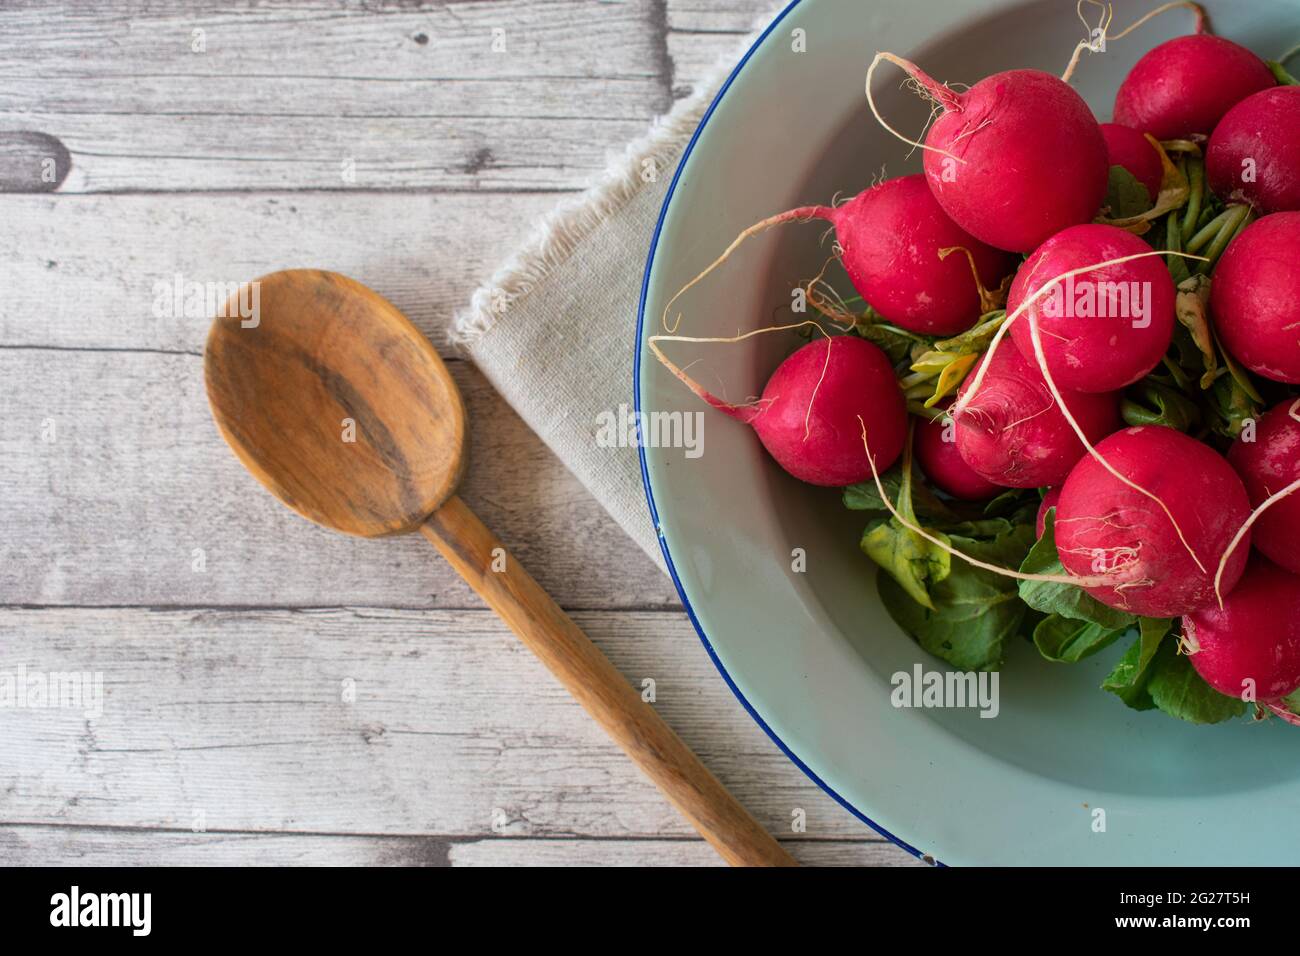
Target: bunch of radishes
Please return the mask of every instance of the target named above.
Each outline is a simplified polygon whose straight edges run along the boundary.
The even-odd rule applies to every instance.
[[[819,278],[807,285],[808,299],[846,334],[816,337],[778,366],[758,400],[738,406],[712,397],[667,360],[652,337],[656,354],[709,403],[753,426],[762,444],[789,474],[816,485],[845,487],[849,506],[877,512],[862,545],[882,566],[882,594],[896,619],[927,648],[957,664],[996,667],[1009,632],[1024,633],[1052,660],[1078,660],[1136,629],[1140,636],[1106,685],[1135,707],[1157,706],[1190,720],[1216,720],[1245,710],[1244,701],[1294,722],[1300,692],[1300,527],[1300,422],[1300,259],[1300,90],[1282,66],[1209,32],[1198,7],[1197,32],[1149,51],[1122,82],[1111,123],[1101,124],[1067,81],[1033,69],[1003,71],[959,93],[890,53],[875,58],[902,67],[937,110],[923,142],[925,173],[887,180],[834,207],[804,207],[759,223],[746,236],[781,222],[822,218],[834,226],[837,254],[858,297],[845,301]],[[1186,694],[1187,660],[1205,684],[1229,698],[1187,710],[1161,700]],[[996,626],[950,613],[980,590],[997,592]],[[930,484],[913,486],[914,466]]]

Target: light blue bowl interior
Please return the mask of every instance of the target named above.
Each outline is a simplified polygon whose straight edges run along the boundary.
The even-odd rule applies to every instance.
[[[706,409],[704,455],[689,460],[680,448],[643,450],[647,487],[674,575],[706,644],[737,693],[774,738],[841,802],[884,833],[943,862],[1067,864],[1294,863],[1296,850],[1300,736],[1277,722],[1196,727],[1156,713],[1133,713],[1098,687],[1124,645],[1077,666],[1050,665],[1029,644],[1013,644],[1000,679],[1001,713],[982,720],[974,710],[899,710],[889,704],[890,676],[919,662],[929,671],[943,668],[894,626],[875,595],[874,567],[856,547],[863,519],[841,508],[837,493],[801,485],[775,467],[748,429]],[[881,176],[919,171],[919,157],[880,129],[866,106],[864,74],[875,50],[890,50],[912,60],[941,81],[971,83],[1002,68],[1033,67],[1059,74],[1084,31],[1070,4],[916,0],[867,4],[854,0],[801,0],[786,11],[738,70],[706,119],[670,193],[647,271],[637,366],[638,404],[645,411],[699,411],[703,406],[643,348],[670,297],[750,224],[787,208],[854,194]],[[824,224],[787,225],[750,241],[724,268],[679,300],[682,335],[722,336],[790,320],[791,288],[817,272],[830,254]],[[785,333],[731,345],[664,344],[710,390],[733,401],[756,394],[773,367],[796,343]],[[1190,27],[1188,14],[1174,12],[1082,62],[1074,83],[1104,121],[1122,77],[1144,51]],[[1215,30],[1272,58],[1300,39],[1300,4],[1264,1],[1209,4]],[[929,111],[888,65],[877,72],[877,103],[893,125],[920,135]],[[1116,25],[1126,25],[1151,5],[1117,4]],[[790,569],[795,547],[807,552],[806,573]],[[791,50],[794,29],[804,30],[807,52]],[[1105,809],[1106,830],[1097,833],[1095,809]]]

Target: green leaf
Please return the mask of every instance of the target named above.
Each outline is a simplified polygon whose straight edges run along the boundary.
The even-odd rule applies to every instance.
[[[1130,388],[1121,402],[1121,416],[1128,425],[1161,425],[1187,432],[1199,424],[1201,416],[1197,404],[1176,389],[1148,377]]]
[[[947,552],[932,542],[908,529],[892,518],[878,518],[868,526],[861,539],[860,546],[864,553],[892,577],[915,602],[934,611],[935,607],[929,588],[945,579],[950,573],[952,558]],[[945,542],[948,537],[936,532],[930,532]]]
[[[937,523],[941,525],[961,520],[953,510],[943,502],[922,482],[914,479],[910,484],[911,506],[915,514],[925,524]],[[842,491],[842,497],[845,507],[851,510],[882,513],[888,513],[875,482],[872,480],[845,487]],[[900,463],[881,476],[881,482],[891,501],[902,511],[902,467]]]
[[[997,670],[1003,658],[1006,639],[1019,633],[1028,610],[1018,598],[1015,580],[953,559],[950,573],[941,581],[931,585],[929,593],[933,600],[933,608],[918,604],[884,569],[877,577],[879,593],[887,610],[898,625],[930,653],[962,670]],[[1012,568],[1023,558],[1033,539],[1033,526],[1020,525],[989,542],[954,536],[950,541],[956,549],[988,563]]]
[[[948,534],[977,539],[994,539],[1011,531],[1016,524],[1006,518],[997,517],[969,520],[946,526],[944,529]]]
[[[1110,219],[1126,219],[1139,216],[1152,208],[1153,201],[1148,189],[1141,183],[1125,168],[1118,165],[1110,166],[1108,186],[1105,204]]]
[[[1234,439],[1239,436],[1247,420],[1257,419],[1260,413],[1261,405],[1255,401],[1235,376],[1229,374],[1220,376],[1215,382],[1211,392],[1211,400],[1214,411],[1220,420],[1216,430],[1223,434]]]
[[[935,608],[928,589],[948,576],[952,557],[943,545],[949,543],[946,535],[932,531],[925,535],[911,529],[919,525],[913,502],[914,490],[925,488],[920,482],[916,481],[912,454],[913,430],[909,429],[899,470],[900,476],[896,498],[893,502],[897,517],[878,518],[868,525],[860,541],[862,550],[893,577],[914,600],[926,608]]]
[[[1214,379],[1217,366],[1217,355],[1208,317],[1208,306],[1211,284],[1208,277],[1198,274],[1188,278],[1178,285],[1176,299],[1176,316],[1180,325],[1188,330],[1193,342],[1202,355],[1202,366],[1201,389],[1209,388]]]
[[[907,360],[913,347],[918,344],[924,345],[929,342],[930,338],[897,327],[890,324],[868,305],[863,312],[857,316],[852,329],[854,333],[880,347],[888,356],[892,364],[897,367]]]
[[[1192,723],[1203,724],[1219,723],[1245,714],[1248,706],[1242,700],[1224,695],[1210,687],[1195,670],[1186,655],[1177,653],[1177,641],[1166,641],[1161,647],[1154,662],[1147,690],[1154,705],[1167,714]]]
[[[1076,620],[1053,614],[1043,619],[1033,631],[1033,641],[1044,658],[1059,663],[1075,663],[1107,647],[1129,631],[1128,627],[1113,629],[1091,622]]]
[[[989,501],[984,507],[983,512],[987,515],[997,515],[1013,513],[1031,505],[1026,500],[1026,489],[1010,489],[1001,493]],[[1032,500],[1032,510],[1035,515],[1041,499]]]
[[[1056,614],[1070,619],[1093,623],[1112,630],[1127,628],[1137,620],[1133,615],[1109,607],[1098,601],[1077,585],[1060,583],[1020,580],[1018,593],[1027,605],[1046,614]],[[1052,508],[1046,513],[1044,532],[1020,567],[1021,573],[1062,575],[1066,573],[1060,561],[1054,539],[1054,525],[1056,509]]]
[[[861,337],[881,348],[889,358],[892,364],[896,366],[905,361],[909,355],[913,343],[911,339],[895,333],[891,327],[865,323],[854,326],[854,331]]]
[[[1142,618],[1139,622],[1139,636],[1117,663],[1101,686],[1105,690],[1116,695],[1130,707],[1137,710],[1153,709],[1156,705],[1147,689],[1152,670],[1151,665],[1162,643],[1172,627],[1172,620],[1166,619]]]
[[[996,310],[983,315],[972,328],[954,337],[935,342],[933,348],[938,352],[979,355],[984,352],[1001,326],[1005,322],[1006,310]]]

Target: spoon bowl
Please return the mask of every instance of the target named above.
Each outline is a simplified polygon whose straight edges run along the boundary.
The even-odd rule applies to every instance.
[[[254,316],[243,318],[233,299],[212,324],[205,349],[205,376],[210,405],[221,433],[250,472],[281,501],[314,522],[348,534],[371,537],[414,531],[452,495],[465,469],[466,412],[458,389],[432,345],[396,307],[367,287],[336,273],[302,269],[277,272],[257,280]]]

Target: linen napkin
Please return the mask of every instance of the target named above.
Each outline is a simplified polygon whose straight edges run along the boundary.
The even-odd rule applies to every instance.
[[[685,147],[731,69],[750,45],[749,41],[621,154],[613,158],[601,181],[580,196],[561,205],[539,223],[533,236],[473,296],[469,307],[456,316],[449,337],[469,354],[494,387],[626,531],[662,569],[663,560],[644,494],[637,448],[609,442],[610,433],[625,434],[632,411],[633,356],[639,298],[650,243],[668,188]]]

